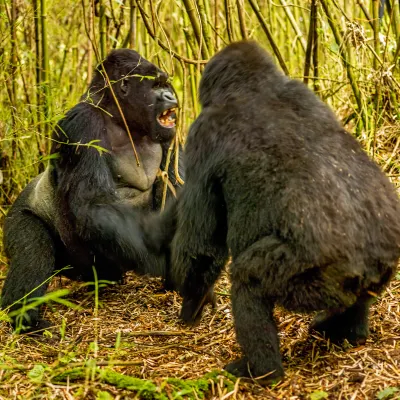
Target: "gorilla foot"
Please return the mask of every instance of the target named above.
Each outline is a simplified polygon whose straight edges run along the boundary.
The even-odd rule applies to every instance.
[[[210,303],[213,309],[217,308],[216,307],[216,297],[214,293],[213,286],[200,301],[192,300],[193,299],[188,300],[184,298],[180,314],[180,318],[183,322],[189,326],[193,327],[197,325],[200,321],[202,314],[203,309],[206,304]]]
[[[322,334],[333,343],[340,344],[346,339],[347,339],[349,343],[355,346],[365,344],[366,341],[369,335],[368,320],[367,318],[356,318],[353,314],[353,318],[350,318],[351,314],[348,309],[342,313],[334,314],[327,312],[318,313],[315,317],[310,326],[310,331],[313,330]]]
[[[258,373],[253,373],[252,369],[250,367],[249,361],[247,357],[243,357],[232,362],[228,364],[224,367],[225,370],[235,376],[240,378],[245,381],[249,381],[256,382],[260,384],[265,386],[275,384],[282,380],[284,376],[284,372],[282,364],[280,362],[276,362],[276,366],[274,369],[270,368],[264,368],[263,373],[259,373],[261,371],[254,371]]]

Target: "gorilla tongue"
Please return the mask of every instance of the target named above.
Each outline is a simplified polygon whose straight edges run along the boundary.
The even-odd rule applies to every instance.
[[[176,108],[170,108],[161,113],[157,118],[158,123],[163,127],[166,128],[171,128],[175,127],[176,119]]]

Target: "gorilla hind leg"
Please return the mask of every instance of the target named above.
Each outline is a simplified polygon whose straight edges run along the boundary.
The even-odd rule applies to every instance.
[[[289,247],[278,238],[272,235],[261,238],[239,254],[234,254],[234,260],[231,266],[231,278],[232,284],[231,293],[232,307],[237,339],[244,353],[244,357],[227,365],[225,369],[236,376],[247,377],[259,377],[258,382],[264,384],[272,383],[282,378],[284,374],[279,347],[279,341],[277,328],[273,315],[273,311],[275,303],[284,290],[289,274],[294,274],[299,267],[296,257],[292,253]]]
[[[39,311],[37,307],[24,311],[21,307],[28,305],[31,299],[43,296],[47,290],[50,275],[54,272],[56,245],[46,225],[36,216],[29,212],[16,212],[6,219],[4,235],[4,242],[6,253],[11,262],[2,291],[1,304],[3,309],[8,308],[7,313],[16,312],[21,308],[21,312],[11,317],[13,327],[18,331],[31,331],[50,326],[47,322],[39,320]]]
[[[319,313],[316,315],[310,326],[310,330],[314,330],[323,334],[333,342],[339,343],[346,339],[353,345],[360,345],[365,343],[369,335],[369,322],[368,317],[370,305],[373,301],[373,297],[368,295],[359,298],[351,307],[342,309],[330,310]]]
[[[231,296],[235,327],[237,339],[244,353],[244,357],[233,362],[225,366],[226,370],[236,376],[259,378],[257,381],[263,384],[273,383],[283,377],[284,373],[279,348],[279,341],[276,326],[273,315],[273,311],[274,303],[265,299],[261,290],[260,284],[254,280],[251,284],[237,281],[232,283]]]

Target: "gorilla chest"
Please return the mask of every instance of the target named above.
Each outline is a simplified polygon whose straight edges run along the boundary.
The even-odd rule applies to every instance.
[[[113,146],[112,153],[112,165],[111,167],[118,194],[122,201],[131,203],[133,205],[140,206],[148,204],[151,200],[152,188],[157,176],[160,166],[162,158],[162,149],[160,144],[152,142],[147,136],[139,140],[135,140],[135,147],[139,159],[140,165],[138,165],[131,143],[126,143],[122,146],[118,147]]]

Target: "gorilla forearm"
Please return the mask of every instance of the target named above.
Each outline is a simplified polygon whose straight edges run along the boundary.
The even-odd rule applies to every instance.
[[[98,253],[106,255],[117,261],[125,270],[134,269],[139,273],[147,273],[158,276],[165,276],[165,262],[161,255],[155,255],[148,249],[147,244],[150,240],[145,238],[145,228],[148,224],[143,211],[137,210],[126,204],[119,203],[114,191],[114,183],[107,169],[103,169],[103,173],[95,175],[102,175],[103,185],[96,186],[95,190],[88,190],[94,178],[83,180],[69,186],[70,190],[61,197],[67,200],[66,207],[71,223],[75,227],[77,235],[92,249]],[[101,170],[103,160],[98,160],[98,170]],[[104,179],[108,174],[109,180]],[[86,191],[81,189],[86,186]]]
[[[125,269],[133,269],[134,265],[138,271],[143,273],[152,271],[154,275],[164,276],[164,271],[160,270],[160,266],[154,270],[154,268],[158,263],[155,257],[149,252],[145,242],[145,236],[141,225],[145,223],[142,217],[141,213],[137,212],[127,205],[115,204],[97,204],[80,211],[77,217],[76,224],[77,232],[82,239],[90,244],[90,247],[101,253],[106,254],[110,252],[124,265],[126,265]]]

